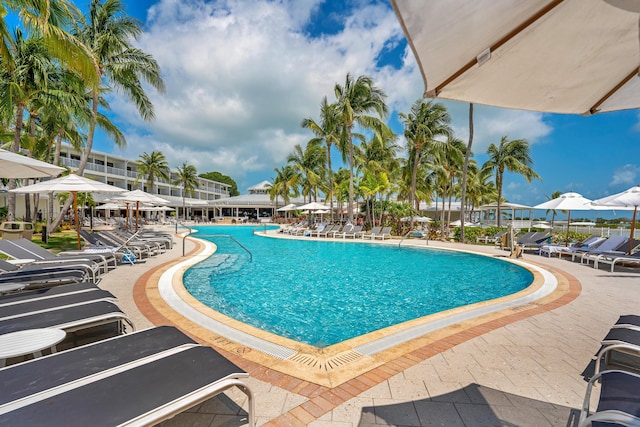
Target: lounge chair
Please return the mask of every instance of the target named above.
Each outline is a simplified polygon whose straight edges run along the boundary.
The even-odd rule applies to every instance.
[[[115,266],[115,258],[110,255],[106,256],[95,254],[86,254],[56,255],[34,243],[26,239],[18,239],[14,240],[0,240],[0,252],[14,259],[33,259],[35,263],[40,265],[45,264],[56,264],[61,265],[66,264],[75,266],[82,265],[91,270],[94,277],[100,274],[100,271],[106,272],[109,268],[109,261],[113,260]]]
[[[62,273],[72,271],[80,271],[85,273],[90,280],[97,283],[99,280],[99,265],[89,261],[76,260],[64,262],[37,262],[30,259],[28,262],[19,266],[4,260],[0,260],[0,271],[17,275],[33,274],[46,272],[55,273]]]
[[[23,314],[28,313],[42,313],[53,309],[55,310],[67,307],[84,304],[95,301],[101,301],[114,300],[116,296],[105,290],[98,289],[92,292],[84,292],[60,295],[55,298],[41,298],[26,300],[15,301],[11,303],[0,305],[0,320],[10,319],[15,317],[19,317]]]
[[[594,268],[599,268],[599,264],[608,264],[611,266],[609,271],[614,272],[615,264],[627,266],[640,267],[640,250],[630,255],[624,255],[602,254],[597,256],[594,261]]]
[[[160,252],[159,244],[156,243],[146,242],[133,241],[133,239],[125,239],[112,233],[108,231],[102,230],[99,234],[112,242],[116,245],[127,246],[125,247],[130,248],[134,247],[145,251],[150,256],[159,254]]]
[[[38,269],[34,269],[22,270],[4,260],[0,260],[0,284],[13,283],[23,283],[34,286],[52,286],[58,284],[78,283],[86,281],[90,278],[85,269],[75,269],[75,267],[55,266],[49,266]]]
[[[619,370],[607,370],[594,375],[589,381],[579,419],[579,427],[614,425],[635,426],[640,426],[640,401],[637,396],[640,389],[640,374]],[[598,381],[600,385],[600,394],[597,408],[593,414],[590,410],[591,392]]]
[[[336,234],[342,233],[345,227],[340,224],[336,224],[334,228],[328,233],[326,237],[336,238]]]
[[[573,245],[567,246],[558,244],[542,245],[540,249],[540,255],[546,255],[550,258],[552,254],[557,254],[559,258],[566,254],[570,255],[572,251],[578,250],[581,248],[597,247],[600,244],[606,240],[606,238],[598,236],[593,235],[582,241],[571,244]]]
[[[26,312],[6,318],[0,318],[0,334],[28,329],[47,328],[56,328],[71,332],[105,324],[117,323],[119,332],[124,332],[127,324],[134,330],[133,322],[114,304],[106,301],[96,301],[87,303],[31,312]]]
[[[608,238],[598,246],[593,248],[581,248],[576,250],[572,252],[572,261],[575,261],[576,258],[579,258],[582,264],[582,259],[586,254],[593,253],[600,253],[613,251],[617,248],[623,246],[625,243],[628,244],[628,238],[623,236],[613,236]]]
[[[320,237],[329,237],[329,234],[333,232],[333,230],[336,230],[340,228],[340,225],[329,225],[322,231],[317,233],[317,236]]]
[[[0,307],[8,305],[41,299],[54,298],[65,295],[77,294],[87,292],[97,291],[101,290],[93,282],[82,282],[80,283],[76,283],[56,286],[48,288],[42,288],[31,290],[25,290],[23,291],[0,296]]]
[[[382,227],[374,227],[367,233],[361,233],[360,235],[362,239],[369,238],[373,238],[372,236],[380,233]]]
[[[136,259],[139,260],[149,256],[149,250],[145,247],[129,246],[125,244],[119,244],[98,233],[89,233],[81,230],[81,236],[86,240],[94,247],[99,246],[111,248],[114,255],[128,251],[132,251],[134,254]]]
[[[581,258],[581,263],[588,264],[593,261],[595,266],[596,260],[600,257],[606,257],[627,256],[627,252],[630,244],[628,237],[626,241],[612,250],[601,250],[601,248],[584,254]],[[640,241],[634,239],[630,246],[635,249],[639,244],[640,246]]]
[[[355,226],[350,223],[346,223],[340,230],[336,230],[332,233],[332,237],[335,238],[342,237],[344,240],[345,234],[353,233],[352,232]]]
[[[155,248],[158,253],[164,253],[170,246],[166,238],[162,237],[158,238],[141,238],[140,232],[132,233],[127,231],[121,230],[112,230],[111,232],[122,239],[126,242],[138,243],[143,244],[147,244]]]
[[[3,385],[0,395],[0,425],[65,425],[82,426],[153,425],[170,418],[233,387],[237,387],[248,396],[248,425],[255,426],[253,393],[242,381],[249,375],[211,348],[198,345],[173,327],[159,327],[109,339],[32,360],[0,370],[0,381]]]
[[[318,233],[320,233],[324,231],[327,227],[331,227],[328,224],[324,223],[319,223],[315,228],[309,229],[308,233],[305,232],[304,235],[307,236],[313,237],[314,235],[318,236]]]
[[[522,251],[535,251],[540,250],[544,243],[551,238],[551,234],[544,232],[535,232],[531,235],[526,236],[528,237],[523,237],[518,240],[517,244]]]
[[[371,236],[372,240],[379,238],[384,241],[385,237],[390,238],[391,238],[391,233],[390,235],[391,227],[383,227],[380,231],[379,233],[371,233]]]

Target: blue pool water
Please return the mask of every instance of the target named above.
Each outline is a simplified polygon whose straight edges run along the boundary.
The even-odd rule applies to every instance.
[[[198,226],[197,237],[214,242],[219,248],[214,255],[189,269],[184,276],[184,285],[191,294],[206,305],[228,316],[270,332],[319,347],[324,347],[389,326],[442,311],[511,294],[526,288],[533,280],[533,274],[522,267],[495,259],[477,255],[447,251],[367,244],[348,244],[318,240],[290,240],[267,238],[253,235],[251,227]],[[230,238],[211,236],[215,233],[231,235],[251,251],[254,260]]]

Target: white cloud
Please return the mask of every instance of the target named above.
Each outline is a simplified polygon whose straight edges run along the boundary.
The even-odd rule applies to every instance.
[[[408,111],[411,104],[423,95],[423,81],[410,49],[405,49],[403,68],[377,67],[376,58],[404,37],[394,13],[387,4],[372,4],[365,2],[353,9],[341,32],[312,39],[302,31],[319,2],[288,0],[277,1],[251,0],[202,1],[161,0],[149,10],[146,31],[139,41],[140,48],[154,56],[160,65],[167,89],[164,96],[148,91],[155,107],[156,121],[144,123],[129,102],[116,98],[110,100],[117,121],[126,132],[129,144],[120,154],[134,159],[143,152],[162,150],[173,168],[187,160],[201,172],[217,170],[236,178],[241,189],[254,184],[255,176],[262,174],[260,180],[272,178],[274,168],[285,164],[287,156],[296,144],[305,144],[312,135],[299,127],[304,117],[317,119],[321,100],[326,96],[332,102],[334,84],[343,84],[346,74],[371,76],[378,87],[387,92],[390,111]],[[483,154],[490,143],[498,143],[503,135],[514,138],[526,138],[533,144],[551,131],[542,114],[516,111],[508,111],[477,106],[474,152]],[[453,125],[459,138],[468,139],[467,104],[447,102],[454,120]]]
[[[611,187],[623,185],[634,186],[638,181],[638,176],[640,176],[640,166],[633,164],[626,164],[614,170],[612,179],[610,183]]]

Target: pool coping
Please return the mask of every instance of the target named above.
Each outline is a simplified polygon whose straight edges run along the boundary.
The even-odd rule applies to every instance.
[[[174,290],[168,301],[175,303],[176,298],[189,307],[194,301],[196,306],[201,305],[186,292],[181,282],[182,273],[207,253],[206,244],[198,239],[193,239],[197,248],[184,259],[161,266],[142,277],[136,285],[135,300],[141,310],[155,324],[173,324],[188,332],[198,340],[223,351],[240,366],[247,365],[255,370],[281,374],[295,384],[301,381],[323,388],[332,389],[349,383],[379,369],[387,369],[389,363],[417,352],[423,354],[420,349],[428,348],[427,354],[431,355],[449,348],[451,343],[464,338],[461,342],[483,333],[510,322],[502,323],[504,319],[527,317],[536,313],[547,311],[573,300],[579,293],[579,283],[565,273],[528,261],[524,263],[534,269],[534,284],[524,291],[515,294],[528,298],[510,306],[501,306],[497,312],[489,309],[496,304],[482,303],[471,305],[487,311],[478,316],[471,316],[460,309],[455,324],[426,331],[418,328],[412,336],[400,343],[392,343],[367,354],[359,352],[364,344],[355,339],[322,350],[306,345],[294,346],[295,353],[275,356],[258,350],[248,343],[239,343],[221,333],[217,333],[174,310],[161,294],[167,292],[167,287]],[[444,316],[440,313],[364,335],[378,334],[382,340],[412,328],[412,323],[424,323],[425,318],[435,318],[436,326],[442,325]],[[539,282],[545,274],[556,280],[557,285],[553,291],[540,299],[530,297],[544,286]],[[269,340],[272,334],[249,327],[253,335],[257,331],[257,338]],[[231,327],[237,327],[241,323],[231,319]],[[284,348],[295,341],[284,339]],[[513,299],[510,295],[493,301]],[[450,250],[454,249],[438,247],[437,249]],[[206,313],[214,311],[206,307]],[[463,252],[478,253],[464,249]],[[434,348],[442,348],[435,353]],[[375,341],[369,337],[368,342]]]

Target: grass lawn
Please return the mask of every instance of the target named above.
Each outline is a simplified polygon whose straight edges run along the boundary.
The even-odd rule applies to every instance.
[[[34,235],[32,239],[33,243],[35,243],[45,248],[50,250],[55,253],[68,250],[78,250],[77,241],[77,236],[75,231],[62,231],[64,232],[53,233],[49,238],[47,243],[43,243],[40,235]]]

